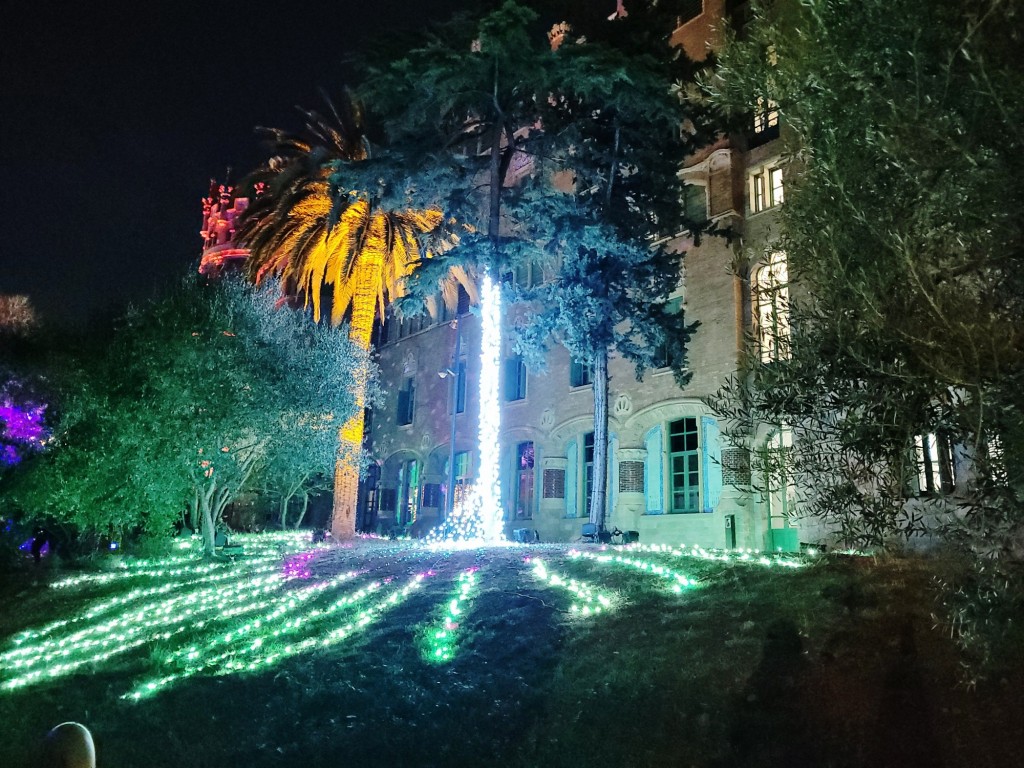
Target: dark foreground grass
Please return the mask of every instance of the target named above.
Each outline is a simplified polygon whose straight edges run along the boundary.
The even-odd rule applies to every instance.
[[[1024,738],[1023,676],[1020,664],[969,691],[960,685],[959,660],[951,643],[933,628],[932,562],[835,556],[812,561],[798,569],[633,552],[628,554],[683,573],[696,584],[676,594],[662,573],[569,556],[569,548],[552,545],[439,553],[393,543],[365,542],[352,549],[321,550],[308,563],[308,572],[287,583],[304,586],[353,570],[365,571],[352,582],[377,578],[386,589],[429,571],[421,586],[333,646],[311,649],[254,672],[221,675],[213,668],[136,702],[121,696],[164,670],[163,660],[184,642],[203,643],[213,632],[195,631],[146,645],[53,681],[0,692],[0,767],[25,766],[39,736],[61,720],[86,722],[96,737],[101,768],[297,766],[609,766],[1003,766],[1020,764]],[[0,587],[0,654],[9,650],[15,633],[69,617],[127,591],[127,582],[52,590],[53,573],[20,573]],[[530,557],[543,559],[550,571],[587,582],[614,596],[613,609],[585,617],[570,611],[573,594],[535,578]],[[423,640],[441,628],[460,575],[475,568],[476,585],[455,616],[457,643],[447,664],[425,661]],[[14,669],[0,666],[0,684],[16,677]],[[215,622],[219,631],[244,621]],[[156,582],[140,576],[131,587]]]

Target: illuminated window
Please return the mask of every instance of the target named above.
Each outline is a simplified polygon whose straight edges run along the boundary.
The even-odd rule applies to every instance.
[[[585,498],[584,514],[590,509],[593,492],[594,456],[594,433],[590,432],[584,435],[584,450],[583,454],[585,491]]]
[[[404,461],[399,468],[399,479],[400,501],[398,512],[398,524],[406,524],[413,522],[416,518],[418,510],[419,488],[419,464],[416,459]]]
[[[768,363],[789,357],[790,334],[790,321],[787,264],[785,254],[779,250],[770,255],[768,263],[758,269],[755,274],[755,300],[757,312],[757,328],[761,362]]]
[[[1008,482],[1004,451],[1001,439],[998,434],[991,434],[983,444],[983,465],[987,471],[991,480],[997,484],[1005,486]]]
[[[683,418],[669,424],[669,463],[671,504],[669,509],[670,513],[700,513],[699,495],[700,489],[699,478],[700,454],[698,444],[697,418]]]
[[[467,451],[457,451],[454,456],[455,471],[453,476],[455,485],[454,502],[455,506],[464,501],[473,480],[472,475],[472,469],[471,453]],[[449,462],[446,460],[444,470],[445,477],[448,478]],[[447,491],[447,480],[441,488],[444,495]],[[447,496],[442,499],[447,505]]]
[[[914,457],[917,470],[917,493],[922,494],[950,493],[954,486],[954,471],[949,441],[943,435],[929,434],[914,436]]]
[[[534,499],[534,489],[535,477],[534,473],[535,459],[534,442],[522,442],[517,445],[516,457],[516,484],[515,515],[517,519],[528,519],[532,518]]]
[[[763,166],[750,173],[749,180],[749,191],[750,209],[752,213],[757,213],[781,204],[784,200],[783,170],[777,166]]]
[[[573,360],[570,367],[570,387],[581,387],[590,385],[592,380],[590,364],[588,364]]]
[[[468,483],[471,479],[472,466],[471,463],[471,456],[469,451],[460,451],[455,453],[455,477],[457,483]]]
[[[758,96],[756,104],[754,116],[753,126],[755,134],[759,134],[767,132],[771,129],[777,128],[779,124],[779,113],[777,101]]]
[[[796,485],[793,479],[792,463],[793,449],[793,433],[790,427],[784,425],[773,432],[765,444],[765,448],[762,454],[764,491],[768,505],[769,517],[769,527],[774,529],[791,527],[793,518],[796,512]]]
[[[527,376],[525,364],[521,356],[508,357],[504,362],[504,399],[508,402],[516,401],[525,399],[527,392]]]

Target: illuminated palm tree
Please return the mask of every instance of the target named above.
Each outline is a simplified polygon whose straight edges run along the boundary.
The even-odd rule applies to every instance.
[[[249,184],[261,184],[263,190],[246,212],[238,238],[250,251],[246,270],[257,284],[269,276],[279,277],[286,295],[302,297],[319,322],[325,293],[330,297],[330,320],[335,326],[348,319],[351,339],[368,351],[375,319],[383,314],[387,304],[404,294],[404,279],[433,252],[422,242],[425,235],[434,234],[435,248],[442,249],[458,237],[442,238],[448,223],[439,209],[387,211],[363,194],[337,194],[329,179],[340,165],[369,159],[360,107],[347,93],[340,111],[328,99],[329,117],[300,109],[306,120],[304,135],[293,135],[277,129],[262,129],[272,140],[276,156],[249,176]],[[339,540],[354,537],[359,468],[364,425],[363,410],[368,374],[366,369],[353,385],[360,410],[340,428],[340,454],[336,465],[332,532]],[[455,307],[458,283],[475,295],[469,274],[457,268],[449,271],[439,285],[445,304]]]

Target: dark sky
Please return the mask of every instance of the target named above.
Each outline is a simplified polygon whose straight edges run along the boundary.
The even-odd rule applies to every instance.
[[[92,312],[147,297],[155,287],[181,276],[198,257],[201,202],[212,176],[222,180],[229,165],[236,180],[265,156],[252,130],[258,125],[299,128],[295,104],[319,108],[318,86],[337,93],[361,42],[382,31],[408,30],[445,16],[458,0],[430,3],[395,0],[266,3],[250,0],[195,2],[184,0],[50,2],[13,0],[0,16],[0,293],[27,293],[45,318],[78,322]]]

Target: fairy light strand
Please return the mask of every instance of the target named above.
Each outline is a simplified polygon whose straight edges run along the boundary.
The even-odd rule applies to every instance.
[[[473,596],[477,583],[476,566],[459,573],[451,598],[445,603],[442,616],[439,621],[429,626],[422,632],[421,647],[424,660],[433,663],[447,663],[453,659],[458,645],[462,619]]]
[[[574,600],[570,606],[570,613],[585,617],[589,617],[600,614],[612,608],[615,601],[613,595],[600,591],[589,583],[568,577],[562,574],[550,571],[544,561],[539,558],[531,558],[533,576],[548,586],[573,594]]]

